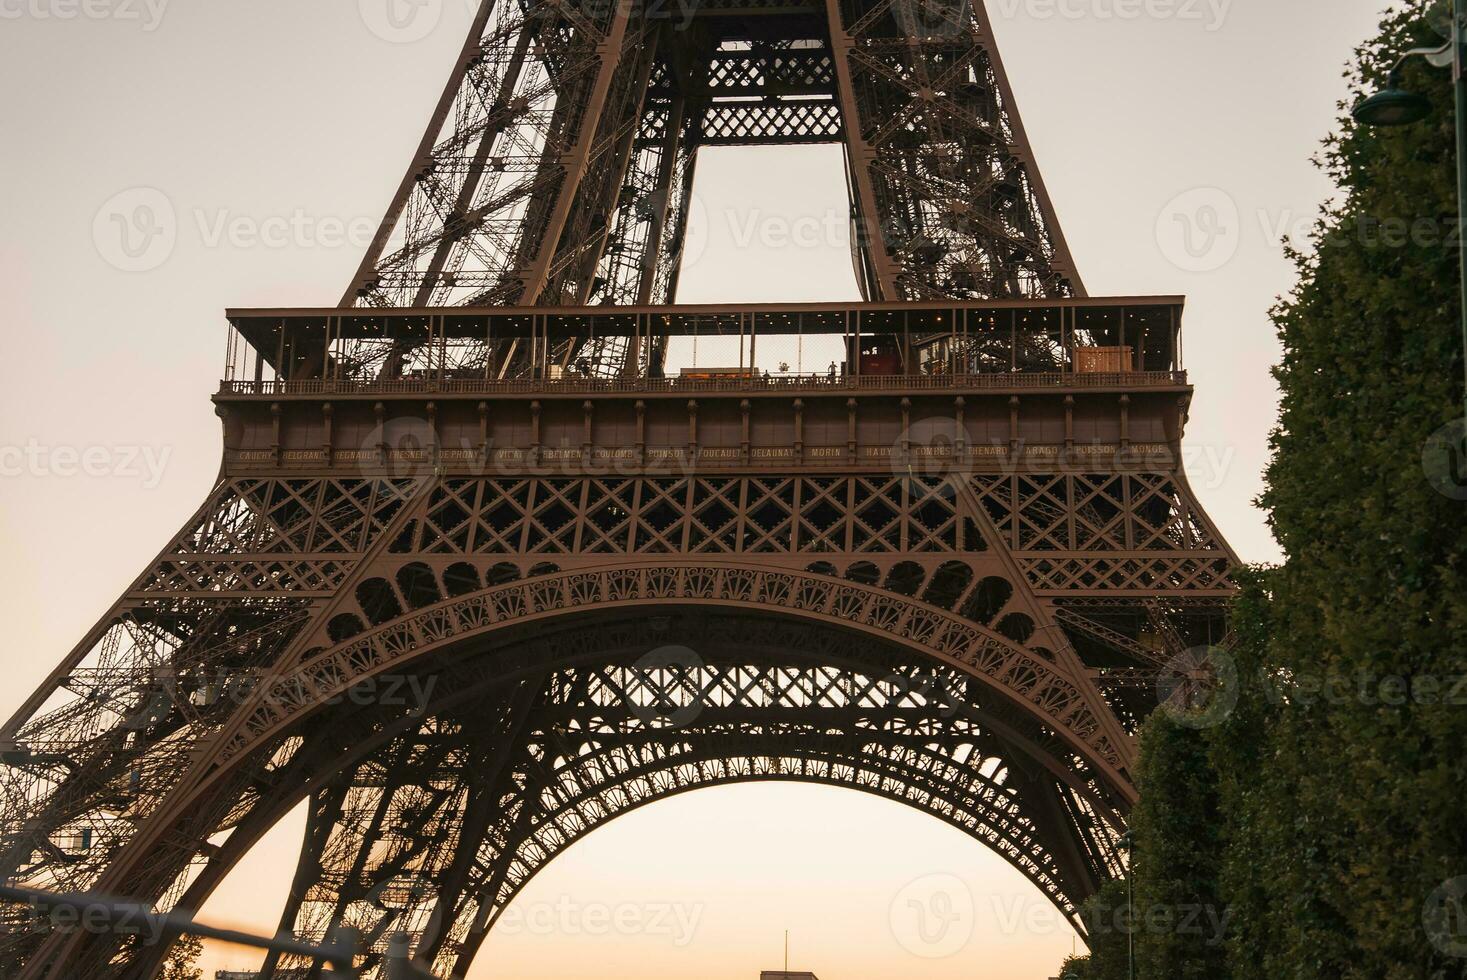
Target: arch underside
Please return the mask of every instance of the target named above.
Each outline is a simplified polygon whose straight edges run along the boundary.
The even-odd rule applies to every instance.
[[[364,963],[371,972],[394,935],[407,934],[421,960],[441,976],[463,976],[498,915],[539,870],[587,833],[640,806],[699,788],[755,781],[806,781],[868,792],[928,812],[991,847],[1073,920],[1078,903],[1115,872],[1121,805],[1059,740],[956,670],[914,660],[888,644],[842,635],[843,656],[831,657],[828,629],[722,612],[627,619],[572,626],[532,641],[535,649],[577,650],[574,662],[467,683],[475,657],[459,655],[434,676],[440,696],[422,710],[420,722],[353,751],[336,776],[313,791],[303,852],[281,925],[303,937],[323,941],[340,925],[358,929],[370,950]],[[311,965],[288,960],[267,962],[266,973]]]
[[[540,679],[568,684],[576,672],[627,664],[669,642],[716,651],[699,624],[732,619],[771,636],[707,666],[837,668],[866,678],[925,671],[916,692],[949,692],[1005,745],[981,750],[1008,765],[1003,792],[1014,792],[1016,765],[1054,788],[1021,795],[1029,825],[1051,828],[1017,847],[1035,865],[1035,884],[1066,910],[1118,870],[1113,835],[1132,797],[1120,703],[1094,686],[1091,650],[1081,659],[1070,642],[1092,636],[1143,660],[1156,654],[1130,637],[1170,612],[1121,594],[1099,613],[1065,604],[1063,623],[1007,554],[1044,515],[1002,511],[1023,489],[957,486],[939,477],[831,480],[621,481],[638,490],[606,488],[607,507],[621,522],[605,530],[596,486],[518,481],[434,482],[423,489],[377,481],[226,483],[109,618],[96,628],[12,725],[14,742],[0,745],[6,819],[0,854],[15,879],[59,890],[104,889],[170,908],[197,908],[248,847],[304,797],[327,808],[375,752],[439,716],[407,717],[400,706],[356,704],[347,694],[357,686],[435,680],[438,695]],[[907,759],[935,765],[960,733],[942,730],[929,746],[885,740],[831,747],[830,733],[858,731],[849,715],[807,708],[798,728],[769,728],[769,717],[745,719],[749,739],[780,736],[786,742],[739,742],[710,730],[698,778],[668,784],[678,791],[740,778],[822,778],[941,812],[923,793],[951,802],[984,795],[979,784],[918,778]],[[0,934],[0,969],[54,963],[63,975],[148,977],[160,953],[89,936],[44,936],[16,928]],[[1122,536],[1170,561],[1165,524],[1148,511],[1138,485]],[[465,942],[462,916],[450,906],[433,928],[418,904],[392,922],[447,944]],[[940,815],[983,840],[1008,841],[1014,816],[980,808]],[[309,931],[332,916],[308,891],[314,871],[302,866],[298,923]],[[585,777],[585,798],[661,798]],[[509,859],[485,921],[507,900],[517,865]],[[1169,603],[1191,602],[1197,580],[1178,580]],[[578,499],[585,520],[557,523],[552,515]],[[445,513],[483,514],[450,534]],[[665,636],[635,633],[663,620],[682,624]],[[846,516],[832,523],[823,513],[846,500]],[[316,830],[327,837],[339,821],[321,817]]]

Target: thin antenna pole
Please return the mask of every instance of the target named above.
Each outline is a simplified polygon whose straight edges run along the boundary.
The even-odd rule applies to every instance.
[[[784,957],[784,972],[788,975],[789,969],[789,932],[787,929],[785,932]]]

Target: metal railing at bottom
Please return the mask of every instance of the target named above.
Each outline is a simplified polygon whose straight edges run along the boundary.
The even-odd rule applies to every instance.
[[[1066,372],[1018,372],[986,374],[886,375],[868,377],[812,375],[714,379],[710,378],[620,379],[573,378],[496,380],[483,378],[437,377],[387,379],[222,380],[219,391],[223,395],[350,395],[354,394],[409,395],[580,394],[777,393],[829,393],[940,390],[983,390],[1025,388],[1136,388],[1186,385],[1186,371]]]
[[[261,937],[242,931],[211,926],[197,921],[192,914],[157,912],[141,904],[93,893],[61,894],[35,889],[0,884],[0,903],[25,906],[49,920],[51,929],[80,929],[146,935],[157,939],[186,935],[305,958],[332,968],[319,974],[324,978],[359,978],[356,962],[360,947],[360,936],[349,927],[338,930],[328,945],[320,946],[301,941],[292,936]],[[436,976],[411,958],[407,938],[400,935],[392,940],[384,960],[384,980],[438,980]],[[239,978],[253,978],[259,974],[242,973]]]

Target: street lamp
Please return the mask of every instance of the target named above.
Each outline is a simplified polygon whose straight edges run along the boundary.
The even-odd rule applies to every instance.
[[[1452,0],[1451,38],[1439,48],[1417,48],[1406,52],[1391,70],[1386,88],[1365,99],[1356,106],[1351,115],[1361,125],[1373,127],[1389,127],[1409,125],[1427,118],[1432,108],[1430,101],[1423,96],[1403,90],[1400,86],[1400,72],[1405,63],[1413,57],[1422,57],[1435,67],[1452,69],[1455,93],[1459,220],[1457,237],[1459,250],[1464,246],[1460,240],[1467,213],[1467,53],[1461,16],[1463,0]],[[1459,257],[1461,298],[1459,315],[1464,347],[1464,379],[1467,379],[1467,250]]]
[[[1118,850],[1128,855],[1127,869],[1128,903],[1127,930],[1128,962],[1128,980],[1135,980],[1135,947],[1134,938],[1136,929],[1134,903],[1134,849],[1135,843],[1132,830],[1127,830],[1118,843]]]
[[[1433,109],[1430,100],[1423,96],[1399,88],[1399,77],[1393,72],[1387,88],[1370,96],[1358,105],[1353,113],[1355,119],[1365,125],[1377,127],[1393,127],[1413,124],[1426,118]]]

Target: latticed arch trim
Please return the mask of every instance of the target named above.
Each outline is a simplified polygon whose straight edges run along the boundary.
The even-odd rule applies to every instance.
[[[368,678],[471,638],[481,637],[503,627],[570,615],[594,606],[599,612],[632,605],[700,605],[749,608],[808,617],[898,642],[972,675],[1052,727],[1127,797],[1133,796],[1120,743],[1103,722],[1102,705],[1092,705],[1083,689],[1053,664],[995,632],[946,611],[876,589],[822,576],[745,566],[701,563],[567,572],[514,583],[445,602],[400,617],[346,643],[319,651],[258,696],[220,748],[221,767]]]

